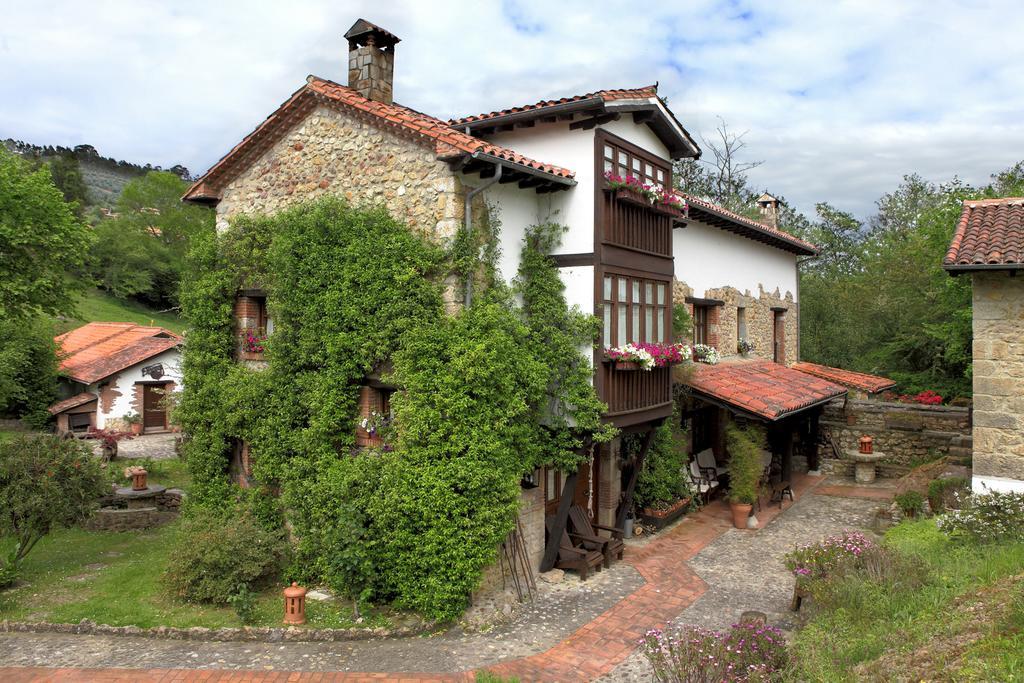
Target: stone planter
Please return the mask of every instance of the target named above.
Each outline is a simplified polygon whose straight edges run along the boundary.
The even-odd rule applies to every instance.
[[[143,424],[140,422],[134,422],[130,424],[130,430],[132,435],[137,436],[141,435],[143,430]]]
[[[648,526],[652,526],[656,530],[660,530],[685,514],[687,510],[691,498],[684,498],[677,501],[666,509],[662,509],[657,510],[649,508],[644,508],[638,515],[639,520]]]
[[[848,455],[854,461],[855,477],[856,482],[861,483],[871,483],[875,481],[876,477],[876,465],[884,456],[882,452],[866,453],[862,453],[858,451],[848,451]]]

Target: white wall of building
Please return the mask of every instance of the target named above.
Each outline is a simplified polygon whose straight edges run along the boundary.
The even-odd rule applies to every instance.
[[[669,151],[647,124],[635,124],[630,115],[625,114],[618,120],[609,122],[600,126],[604,130],[626,140],[663,159],[667,162],[671,162]]]
[[[707,289],[731,286],[742,292],[748,291],[757,297],[759,284],[769,293],[777,289],[783,298],[789,291],[796,302],[798,294],[797,282],[796,255],[698,221],[688,221],[686,228],[673,230],[674,269],[676,278],[690,286],[696,297],[703,297]]]
[[[163,365],[164,373],[159,382],[174,382],[179,390],[182,385],[181,352],[176,350],[170,350],[125,369],[103,381],[115,384],[118,394],[105,412],[102,397],[97,403],[97,428],[105,428],[107,420],[120,419],[135,411],[135,383],[140,382],[151,382],[156,381],[150,376],[142,374],[141,369],[158,363]],[[91,385],[87,390],[97,395],[101,394],[100,383]]]

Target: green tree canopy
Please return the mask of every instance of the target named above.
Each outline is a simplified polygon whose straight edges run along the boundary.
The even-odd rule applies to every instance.
[[[33,170],[27,162],[0,148],[0,319],[24,319],[40,313],[65,314],[72,312],[73,304],[70,294],[75,285],[68,274],[77,271],[90,244],[90,231],[76,219],[72,206],[65,202],[61,191],[54,185],[48,167]]]

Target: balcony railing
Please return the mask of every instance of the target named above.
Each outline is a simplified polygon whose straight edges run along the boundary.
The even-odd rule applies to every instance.
[[[639,201],[629,192],[605,189],[603,193],[604,242],[669,257],[672,255],[672,233],[673,221],[677,219],[667,209]]]
[[[603,373],[603,393],[601,397],[608,405],[608,416],[612,417],[639,412],[670,404],[672,388],[672,367],[656,367],[648,371],[641,370],[625,371],[616,369],[615,364],[606,362],[599,366],[598,372]]]

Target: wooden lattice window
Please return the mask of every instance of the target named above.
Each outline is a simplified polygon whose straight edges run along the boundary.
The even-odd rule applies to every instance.
[[[708,344],[708,332],[709,306],[705,305],[694,304],[693,309],[693,340],[694,344]]]
[[[603,342],[605,347],[620,346],[630,342],[663,343],[667,341],[670,326],[668,300],[668,282],[617,274],[608,274],[603,279]]]
[[[632,176],[639,179],[645,183],[660,188],[668,187],[671,178],[668,168],[655,162],[652,157],[640,154],[633,150],[607,140],[603,144],[603,166],[604,172],[610,172],[621,177]]]

